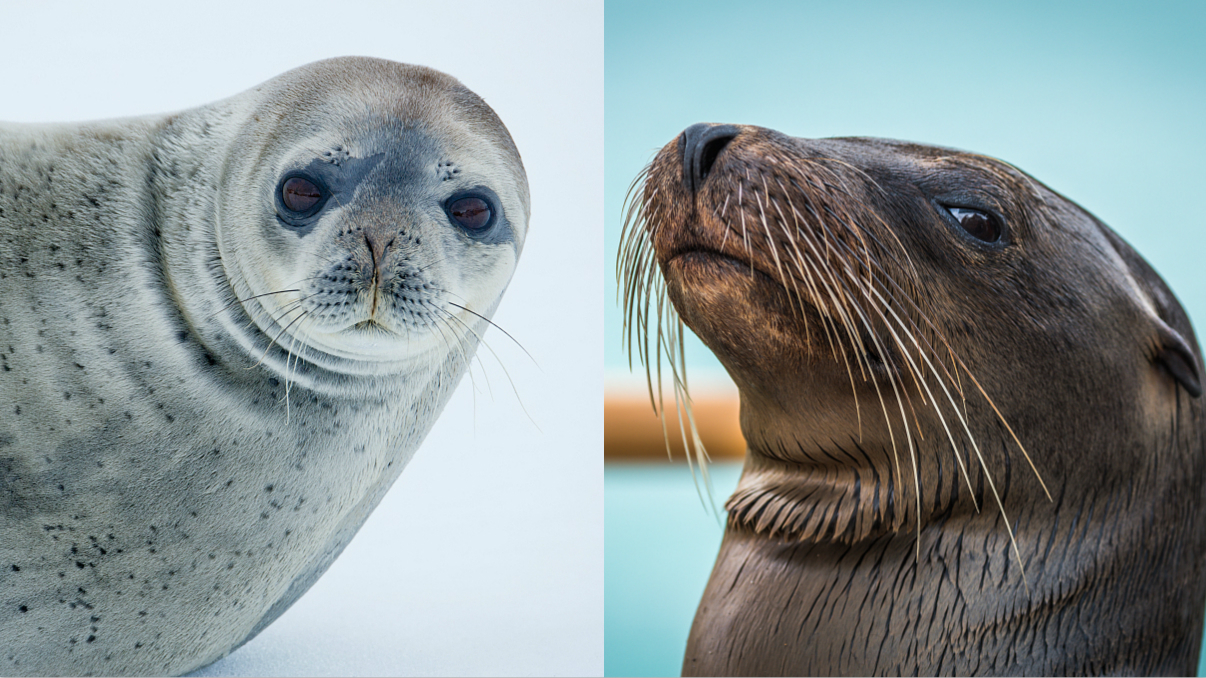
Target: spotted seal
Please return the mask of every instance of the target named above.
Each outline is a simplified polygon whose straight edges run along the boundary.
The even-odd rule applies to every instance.
[[[509,132],[488,105],[453,78],[430,69],[365,58],[340,58],[295,69],[233,98],[175,114],[82,124],[0,125],[0,598],[0,674],[179,674],[204,666],[246,641],[288,608],[336,558],[415,452],[463,374],[514,270],[526,234],[530,207],[526,174]]]
[[[1190,674],[1196,669],[1206,607],[1206,459],[1198,347],[1187,315],[1157,273],[1113,231],[1082,208],[1005,162],[950,149],[872,138],[804,140],[759,127],[699,124],[658,152],[639,184],[620,265],[630,323],[659,342],[639,345],[647,360],[671,352],[676,388],[682,389],[675,333],[683,322],[713,350],[741,390],[741,426],[749,447],[740,483],[730,500],[723,544],[693,624],[683,665],[684,675]],[[664,293],[668,314],[652,318]]]

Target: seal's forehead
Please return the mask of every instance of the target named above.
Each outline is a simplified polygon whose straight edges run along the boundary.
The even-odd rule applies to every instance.
[[[506,136],[506,145],[511,145],[506,129],[488,106],[454,78],[429,68],[366,58],[343,58],[317,62],[287,72],[254,89],[256,115],[295,124],[319,119],[329,121],[334,118],[354,119],[372,116],[395,118],[407,126],[453,126],[463,124],[500,141]]]
[[[275,135],[296,136],[296,130],[327,130],[335,123],[350,132],[367,120],[392,121],[379,129],[421,129],[449,150],[461,149],[478,157],[494,155],[513,177],[526,213],[530,202],[526,176],[520,155],[505,125],[483,100],[453,77],[430,68],[365,57],[344,57],[316,62],[287,72],[245,94],[252,98],[254,124],[274,128]]]

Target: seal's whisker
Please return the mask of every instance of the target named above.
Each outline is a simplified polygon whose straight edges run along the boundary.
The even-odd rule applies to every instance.
[[[293,349],[296,344],[297,334],[295,333],[292,337],[289,348],[286,352],[285,377],[284,384],[284,400],[286,408],[286,424],[290,423],[291,414],[290,401],[290,360],[293,356]],[[303,313],[303,319],[306,313]]]
[[[539,426],[528,412],[519,395],[518,389],[501,359],[481,334],[469,324],[446,309],[439,308],[435,303],[427,302],[434,310],[444,313],[447,317],[460,323],[469,332],[474,336],[481,345],[485,346],[503,370],[522,409],[536,428],[540,430]],[[486,379],[488,388],[490,388],[490,382],[483,363],[482,366],[483,374]],[[461,308],[459,305],[444,301],[454,306]]]
[[[477,317],[504,334],[508,338],[526,354],[531,361],[539,367],[539,365],[532,355],[526,349],[522,344],[509,333],[496,323],[490,319],[465,306],[449,301],[444,302],[461,309]]]
[[[235,305],[261,297],[294,292],[300,292],[300,289],[286,289],[254,295],[244,298],[236,298],[232,301],[205,318],[208,322],[221,313],[231,308]]]
[[[443,312],[446,317],[436,315],[431,318],[437,328],[446,328],[453,338],[452,342],[445,340],[448,345],[455,344],[463,365],[470,374],[472,391],[477,391],[476,383],[473,379],[472,371],[468,369],[472,362],[473,347],[466,348],[467,338],[456,331],[454,327],[449,323],[448,318],[456,320],[467,327],[474,335],[480,344],[485,345],[502,367],[502,362],[489,346],[462,320],[458,318],[453,314],[435,304],[425,300],[425,304],[436,311]],[[535,426],[535,422],[527,412],[512,381],[511,385],[521,408]],[[483,367],[483,376],[486,380],[490,398],[493,399],[492,389],[490,389],[489,379]],[[474,411],[476,414],[476,395],[474,395]],[[510,379],[510,377],[503,365],[504,374]],[[445,330],[439,329],[442,336]]]
[[[269,342],[259,360],[254,364],[244,369],[249,370],[259,366],[266,358],[273,345],[280,346],[278,342],[279,338],[283,334],[295,323],[300,319],[306,316],[308,312],[303,309],[295,308],[285,314],[291,313],[297,310],[302,310],[302,314],[292,320],[280,330],[274,338]]]

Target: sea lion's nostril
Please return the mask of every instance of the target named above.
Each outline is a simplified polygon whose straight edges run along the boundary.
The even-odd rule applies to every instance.
[[[692,192],[697,191],[709,174],[717,158],[722,151],[740,132],[738,127],[731,125],[716,125],[705,123],[699,123],[687,128],[683,133],[680,141],[683,154],[683,179],[688,190]]]

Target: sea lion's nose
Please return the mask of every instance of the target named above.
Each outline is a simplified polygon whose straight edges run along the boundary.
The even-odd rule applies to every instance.
[[[700,187],[709,174],[716,159],[725,146],[739,134],[739,128],[733,125],[718,125],[707,123],[698,123],[689,127],[682,133],[680,144],[683,153],[682,173],[687,190],[693,193]]]

